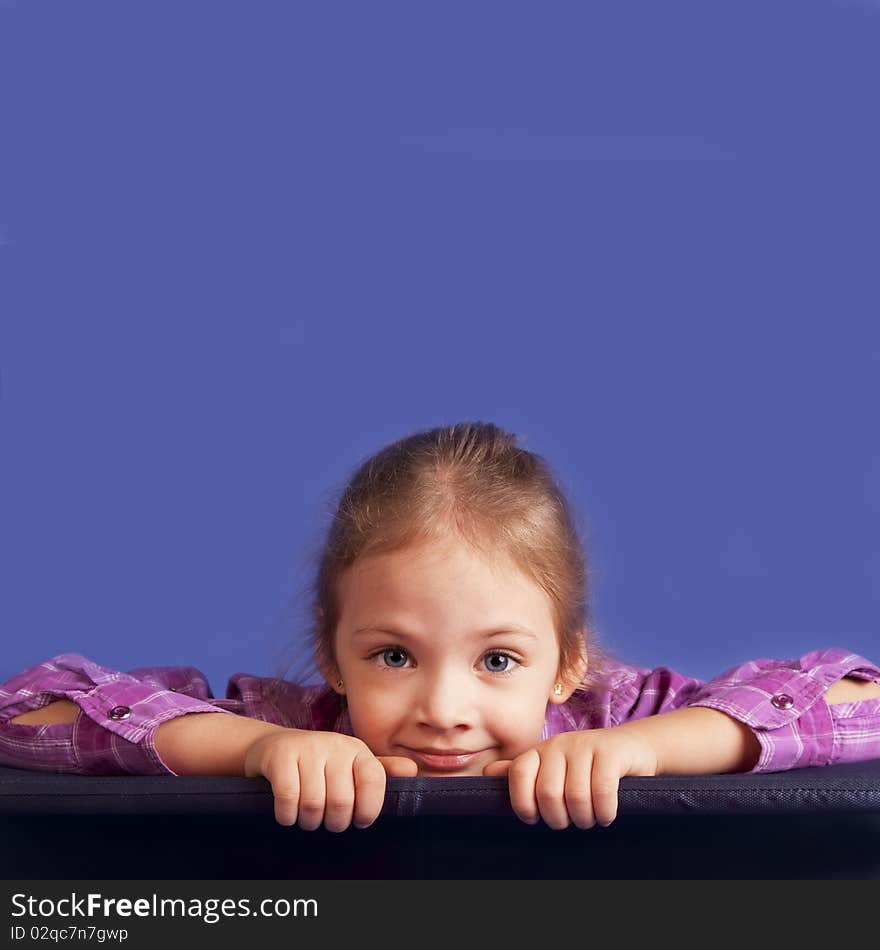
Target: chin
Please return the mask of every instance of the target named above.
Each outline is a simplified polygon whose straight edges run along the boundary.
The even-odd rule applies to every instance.
[[[453,771],[447,770],[433,770],[420,767],[417,773],[417,777],[422,778],[442,778],[455,777],[482,776],[482,767],[478,768],[467,768]]]

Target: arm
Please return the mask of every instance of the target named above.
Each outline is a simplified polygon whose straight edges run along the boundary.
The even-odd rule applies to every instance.
[[[696,706],[671,711],[621,724],[613,728],[635,732],[650,742],[657,752],[657,774],[692,775],[752,771],[762,750],[751,728],[719,710]]]
[[[880,698],[880,683],[875,683],[870,680],[858,679],[850,677],[845,677],[832,685],[825,694],[825,702],[830,705],[834,704],[860,701],[865,699]]]
[[[176,775],[221,775],[244,776],[244,764],[246,751],[253,742],[268,732],[283,730],[281,726],[237,715],[229,716],[217,716],[213,714],[191,713],[163,722],[156,731],[154,742],[162,760]],[[13,723],[36,725],[72,723],[79,709],[71,700],[61,700],[12,719]]]
[[[634,730],[650,741],[658,753],[658,774],[718,774],[753,771],[761,753],[761,746],[752,728],[721,711],[707,707],[691,706],[618,725],[618,729]],[[880,698],[880,683],[845,677],[830,686],[823,696],[827,705]]]
[[[160,726],[189,714],[208,714],[229,719],[245,707],[242,701],[212,699],[206,678],[193,667],[153,667],[125,673],[103,666],[77,653],[57,655],[22,671],[0,685],[0,764],[16,768],[93,775],[139,774],[175,774],[157,754],[154,737]]]
[[[245,777],[245,757],[250,746],[258,739],[271,732],[297,732],[301,731],[238,715],[224,716],[195,713],[181,716],[160,725],[155,734],[156,749],[164,763],[178,775],[225,775]]]
[[[11,719],[10,722],[19,724],[36,725],[73,723],[79,708],[75,703],[69,700],[59,700],[41,708],[22,714]]]

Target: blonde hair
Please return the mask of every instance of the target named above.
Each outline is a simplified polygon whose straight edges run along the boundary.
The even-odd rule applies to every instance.
[[[319,554],[316,574],[309,587],[312,624],[308,632],[312,658],[319,671],[335,667],[334,636],[340,613],[338,579],[358,559],[372,554],[389,553],[434,540],[452,531],[492,562],[507,558],[545,592],[551,603],[560,652],[561,676],[569,687],[586,693],[596,686],[611,657],[599,644],[589,616],[590,586],[587,563],[571,506],[543,457],[518,445],[516,436],[488,422],[462,422],[415,432],[384,447],[359,465],[341,492]],[[586,670],[577,664],[580,657],[588,659]]]

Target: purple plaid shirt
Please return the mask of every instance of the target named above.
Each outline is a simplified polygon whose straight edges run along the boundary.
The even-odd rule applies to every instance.
[[[65,653],[32,666],[0,685],[0,764],[16,768],[95,775],[122,774],[173,774],[157,753],[154,736],[160,723],[190,712],[236,714],[289,727],[353,734],[348,714],[337,693],[325,685],[307,687],[238,672],[228,682],[225,699],[215,699],[204,675],[194,667],[146,667],[119,673],[75,653]],[[865,658],[838,647],[810,651],[797,659],[758,659],[738,665],[705,682],[662,667],[647,669],[618,663],[603,672],[602,685],[588,694],[576,693],[563,705],[548,704],[542,739],[568,731],[608,727],[687,706],[703,706],[722,711],[753,729],[762,751],[753,772],[767,772],[880,758],[880,697],[830,705],[823,700],[826,689],[845,676],[880,682],[880,668]],[[80,706],[73,723],[46,725],[13,724],[10,719],[65,697]],[[270,683],[281,689],[273,704],[265,694]]]

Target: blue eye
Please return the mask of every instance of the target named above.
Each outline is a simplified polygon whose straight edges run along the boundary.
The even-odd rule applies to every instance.
[[[514,659],[507,654],[499,652],[495,652],[486,655],[484,659],[487,663],[487,668],[490,672],[499,673],[504,673],[509,671],[509,665]],[[503,661],[504,665],[500,667],[489,662],[494,660],[497,661]]]
[[[382,652],[383,659],[384,659],[390,668],[402,668],[394,662],[389,662],[387,659],[388,656],[395,656],[399,658],[403,657],[404,663],[406,658],[406,652],[398,648],[389,648]]]

